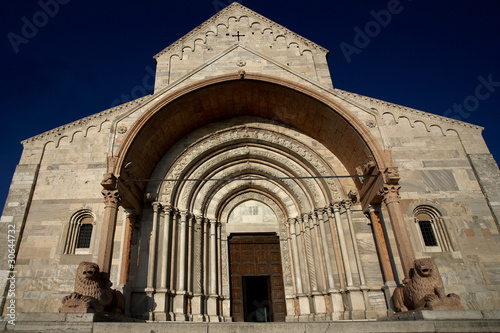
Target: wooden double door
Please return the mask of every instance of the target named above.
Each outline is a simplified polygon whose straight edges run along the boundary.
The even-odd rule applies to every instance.
[[[273,322],[285,321],[286,312],[280,249],[279,238],[275,235],[244,234],[246,235],[234,235],[229,238],[230,272],[231,278],[231,305],[232,317],[234,321],[261,322]]]

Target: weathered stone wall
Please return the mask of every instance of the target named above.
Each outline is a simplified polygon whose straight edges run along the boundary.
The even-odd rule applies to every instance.
[[[433,257],[439,267],[447,292],[454,292],[461,295],[463,304],[467,309],[493,309],[499,306],[500,279],[498,279],[498,263],[500,259],[500,241],[498,228],[490,207],[496,208],[494,199],[493,206],[487,199],[480,184],[479,179],[489,191],[491,198],[497,198],[498,192],[493,184],[497,182],[498,168],[488,153],[482,153],[487,150],[478,130],[472,132],[466,128],[461,132],[447,131],[445,136],[438,127],[427,128],[423,122],[410,122],[408,118],[395,119],[392,115],[385,114],[382,128],[387,136],[388,143],[394,163],[399,169],[402,187],[400,192],[403,213],[406,213],[406,225],[416,257]],[[418,225],[414,219],[413,210],[419,205],[430,205],[442,214],[442,222],[450,237],[450,251],[436,250],[424,245]],[[468,152],[478,152],[473,155]]]
[[[38,164],[20,164],[14,177],[3,218],[9,220],[9,215],[13,216],[13,222],[20,227],[22,223],[24,209],[28,208],[15,268],[16,272],[16,300],[18,312],[55,312],[60,306],[60,302],[63,296],[73,291],[75,269],[79,262],[86,260],[96,260],[100,231],[100,225],[104,208],[100,182],[106,170],[106,157],[110,130],[109,122],[100,128],[90,128],[86,133],[78,132],[73,136],[64,138],[57,143],[52,142],[46,143],[37,141],[26,143],[21,162],[29,162],[33,152],[44,152],[38,154]],[[95,216],[91,247],[88,254],[63,254],[71,216],[80,209],[90,209]],[[19,230],[17,236],[21,237]]]

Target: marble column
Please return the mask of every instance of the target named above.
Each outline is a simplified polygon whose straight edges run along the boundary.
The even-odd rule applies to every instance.
[[[186,291],[190,294],[192,294],[193,272],[193,264],[192,266],[193,258],[193,244],[194,230],[194,226],[193,222],[195,221],[195,216],[188,216],[187,229],[187,264],[186,268],[187,272]]]
[[[312,261],[314,270],[315,270],[317,278],[317,291],[313,293],[313,299],[315,312],[315,316],[316,320],[326,320],[326,304],[324,294],[326,287],[326,277],[323,257],[320,244],[320,238],[317,223],[317,218],[313,212],[309,217],[310,242],[311,242],[313,260]]]
[[[290,247],[292,251],[292,264],[294,268],[294,273],[295,271],[294,278],[296,291],[296,295],[298,296],[303,294],[303,288],[302,284],[301,271],[298,254],[297,241],[297,237],[295,229],[295,219],[288,219],[287,227],[290,231],[290,238],[291,242]]]
[[[178,223],[179,214],[178,210],[173,210],[171,218],[172,219],[171,224],[171,230],[172,228],[171,237],[171,243],[170,263],[170,279],[169,288],[173,294],[177,288],[176,282],[177,278],[178,248],[179,241],[178,237],[179,221]]]
[[[203,220],[203,216],[195,216],[194,239],[193,268],[193,296],[191,305],[192,309],[193,321],[198,321],[200,322],[205,321],[203,289],[203,274],[202,270],[204,266],[203,262],[204,254]]]
[[[171,212],[172,210],[170,205],[164,205],[163,209],[164,213],[164,222],[163,237],[162,242],[163,240],[163,245],[161,255],[161,259],[162,266],[160,282],[160,289],[165,290],[165,292],[168,292],[168,270],[170,262],[170,257],[171,245],[170,241],[171,221]]]
[[[170,320],[171,305],[171,296],[168,281],[168,276],[170,264],[171,248],[170,234],[171,228],[171,207],[168,203],[162,206],[163,210],[163,232],[162,237],[160,237],[162,244],[158,267],[161,267],[160,278],[160,286],[156,289],[155,300],[157,304],[157,308],[161,313],[155,313],[155,319],[160,320]]]
[[[188,212],[184,210],[180,212],[180,219],[178,251],[178,271],[177,288],[176,293],[174,299],[174,309],[175,321],[187,321],[186,286],[186,268],[187,246],[186,239],[187,241],[187,222]]]
[[[302,236],[303,246],[306,258],[306,265],[308,273],[311,291],[312,295],[318,291],[317,280],[315,265],[312,247],[311,242],[310,232],[308,224],[309,216],[308,214],[303,214],[300,223]]]
[[[218,283],[217,276],[217,229],[218,222],[215,220],[210,220],[210,250],[209,259],[210,265],[209,272],[210,270],[209,287],[209,297],[207,301],[207,312],[209,321],[214,322],[219,321],[219,316],[218,305],[219,300],[217,287]]]
[[[383,289],[387,306],[390,313],[395,311],[392,299],[392,295],[396,287],[395,279],[390,257],[384,232],[382,222],[380,218],[379,213],[373,206],[369,205],[368,208],[368,212],[372,227],[377,251],[384,281],[384,285]]]
[[[341,217],[340,212],[340,204],[336,202],[333,206],[333,210],[336,224],[338,232],[342,258],[344,268],[345,272],[345,276],[347,283],[347,288],[351,287],[353,286],[353,282],[351,269],[349,260],[349,256],[347,250],[347,246]]]
[[[210,289],[209,291],[211,296],[217,295],[217,268],[216,247],[216,239],[217,231],[216,233],[217,223],[215,220],[210,220]]]
[[[131,245],[133,233],[135,225],[135,220],[136,218],[135,213],[127,213],[126,216],[124,236],[123,252],[122,259],[119,284],[124,285],[128,284],[129,278],[130,267]]]
[[[300,260],[300,256],[299,237],[304,241],[303,232],[301,236],[299,236],[301,233],[300,222],[300,216],[299,218],[290,220],[290,228],[292,240],[292,249],[294,260],[295,274],[296,280],[297,294],[297,298],[298,306],[299,310],[297,314],[297,320],[308,320],[311,313],[311,305],[308,297],[304,291],[304,287],[302,278],[305,274],[307,285],[307,280],[308,276],[307,271],[308,271],[306,262]]]
[[[378,213],[372,205],[368,206],[368,211],[371,222],[372,227],[375,241],[376,248],[379,256],[379,259],[383,274],[384,282],[391,281],[395,280],[391,265],[391,262],[384,233],[380,218],[379,219]]]
[[[396,243],[405,276],[405,281],[408,281],[410,278],[409,274],[415,260],[413,251],[405,225],[403,215],[401,211],[399,192],[401,186],[397,184],[385,184],[379,193],[383,196],[383,201],[387,209],[396,241]]]
[[[353,290],[349,293],[351,308],[351,319],[365,319],[368,311],[371,307],[368,294],[368,288],[365,283],[365,279],[357,241],[352,218],[351,210],[350,210],[352,203],[349,199],[341,203],[344,208],[347,219],[349,231],[353,249],[359,281],[359,289]]]
[[[332,307],[332,320],[344,320],[344,306],[342,293],[344,293],[346,288],[345,275],[344,267],[342,263],[342,259],[340,245],[339,236],[338,238],[339,233],[337,229],[333,213],[334,213],[333,206],[327,207],[324,211],[324,219],[328,219],[330,228],[331,238],[333,245],[335,259],[339,280],[339,288],[341,289],[335,288],[330,294],[330,300]]]
[[[186,243],[187,237],[187,211],[181,211],[180,229],[179,236],[179,264],[178,285],[177,290],[182,292],[186,290],[186,261],[187,247]]]
[[[351,239],[355,256],[356,265],[361,286],[365,286],[365,279],[358,247],[358,243],[356,238],[356,234],[354,228],[350,207],[352,206],[352,202],[348,200],[342,203],[346,213]]]
[[[115,230],[117,217],[120,201],[121,203],[121,197],[116,186],[116,177],[112,174],[106,174],[101,184],[104,188],[101,193],[104,197],[104,205],[105,203],[103,226],[102,224],[97,264],[98,264],[101,272],[110,276]]]
[[[158,226],[159,222],[158,213],[160,208],[160,204],[155,201],[152,205],[153,211],[153,215],[152,228],[150,240],[149,245],[148,269],[147,280],[147,289],[154,290],[155,275],[156,257],[156,252],[157,248],[156,244],[157,242]]]
[[[130,269],[131,249],[133,233],[135,225],[135,221],[136,217],[134,212],[127,212],[125,224],[125,229],[124,234],[122,259],[121,264],[120,279],[119,284],[123,286],[123,291],[125,298],[125,315],[129,317],[131,316],[130,305],[131,307],[131,295],[132,295],[130,286],[128,286]]]
[[[321,246],[325,260],[326,271],[327,277],[327,288],[330,293],[334,287],[335,289],[334,276],[330,254],[328,248],[327,236],[324,224],[325,224],[323,210],[319,209],[316,211],[318,218],[318,223],[321,236]]]

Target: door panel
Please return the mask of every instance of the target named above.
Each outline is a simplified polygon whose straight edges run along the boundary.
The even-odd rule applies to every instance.
[[[269,319],[272,321],[285,321],[286,312],[282,271],[279,238],[274,235],[234,235],[229,240],[230,273],[231,275],[231,304],[232,316],[234,321],[245,321],[245,312],[243,276],[268,276],[270,288],[270,314]]]

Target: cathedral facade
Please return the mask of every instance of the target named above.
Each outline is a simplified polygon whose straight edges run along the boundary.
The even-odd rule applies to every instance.
[[[124,297],[123,311],[127,317],[158,321],[322,321],[384,318],[398,310],[391,298],[397,287],[408,284],[418,272],[414,259],[431,258],[436,265],[430,271],[441,280],[446,294],[456,294],[462,309],[496,313],[500,308],[500,254],[498,220],[500,213],[499,170],[482,137],[481,127],[333,88],[326,58],[328,50],[235,2],[153,57],[157,64],[154,93],[25,140],[23,154],[15,172],[0,225],[4,234],[13,234],[11,242],[1,244],[3,258],[1,270],[3,316],[7,316],[13,299],[18,313],[59,312],[62,299],[73,292],[78,264],[94,261]],[[15,294],[10,292],[15,275]]]

